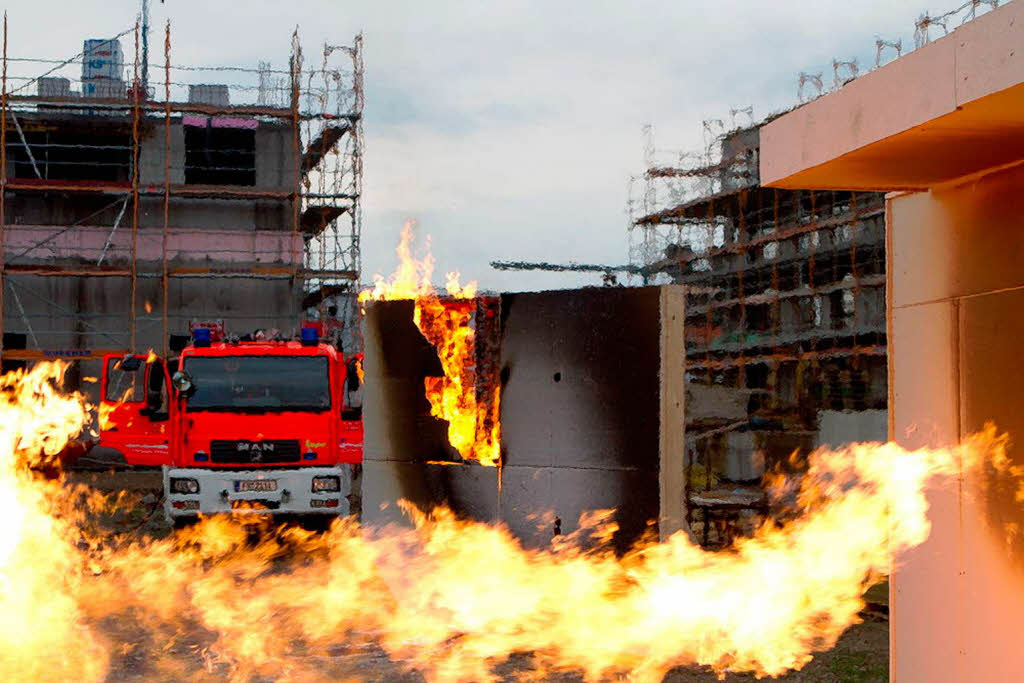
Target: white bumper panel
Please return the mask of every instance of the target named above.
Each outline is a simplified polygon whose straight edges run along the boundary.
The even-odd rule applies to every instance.
[[[312,467],[296,469],[232,470],[163,467],[164,503],[166,513],[169,519],[194,517],[199,513],[206,515],[231,512],[258,514],[320,514],[337,516],[350,514],[349,496],[352,491],[352,466],[347,464],[330,467]],[[341,491],[312,493],[312,479],[319,476],[338,476]],[[198,481],[199,492],[195,494],[174,493],[170,491],[170,478],[188,478]],[[277,483],[274,491],[238,491],[238,482],[268,480]],[[337,507],[314,506],[314,501],[337,501]],[[246,508],[248,504],[257,504],[261,509]],[[188,508],[174,507],[176,502],[184,505]]]

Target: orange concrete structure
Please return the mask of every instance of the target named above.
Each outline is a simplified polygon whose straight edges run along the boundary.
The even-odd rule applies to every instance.
[[[763,184],[782,188],[886,190],[890,437],[907,446],[951,443],[993,421],[1017,443],[1009,453],[1016,464],[1024,464],[1024,3],[1018,0],[980,17],[943,38],[767,124],[761,131],[761,176]],[[933,532],[927,542],[897,562],[891,585],[891,674],[894,681],[967,681],[1024,680],[1024,505],[1014,500],[1014,486],[991,475],[965,475],[957,488],[931,491]]]

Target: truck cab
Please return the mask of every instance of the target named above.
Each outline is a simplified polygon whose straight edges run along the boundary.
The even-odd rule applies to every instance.
[[[104,367],[103,396],[112,400],[105,410],[101,404],[101,445],[120,447],[127,463],[162,465],[166,513],[172,521],[183,521],[205,515],[226,512],[271,514],[350,515],[354,480],[358,479],[362,458],[362,426],[360,410],[350,398],[359,392],[358,357],[346,359],[332,347],[304,334],[302,341],[255,341],[211,342],[209,335],[197,331],[194,341],[169,364],[153,357],[113,360]],[[166,390],[166,411],[157,393]]]
[[[172,408],[171,394],[173,390],[170,380],[174,367],[154,354],[130,354],[126,355],[108,355],[104,358],[98,412],[99,442],[90,453],[91,458],[116,466],[160,467],[171,462]]]

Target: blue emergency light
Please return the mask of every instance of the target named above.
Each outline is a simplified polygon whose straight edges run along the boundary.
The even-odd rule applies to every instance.
[[[318,345],[319,341],[317,330],[313,327],[302,327],[300,331],[300,338],[302,346],[314,346]]]
[[[209,347],[210,345],[212,336],[210,328],[195,328],[193,331],[193,339],[195,347]]]

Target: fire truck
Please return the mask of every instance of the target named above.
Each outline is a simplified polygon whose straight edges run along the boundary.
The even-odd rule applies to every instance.
[[[166,514],[174,522],[188,522],[202,515],[231,512],[335,516],[353,513],[352,494],[357,488],[362,459],[362,423],[359,402],[361,354],[346,359],[332,346],[319,341],[315,327],[303,327],[299,341],[222,339],[209,327],[195,327],[191,342],[176,358],[164,359],[152,353],[106,357],[103,370],[99,413],[100,447],[130,465],[162,467]]]

